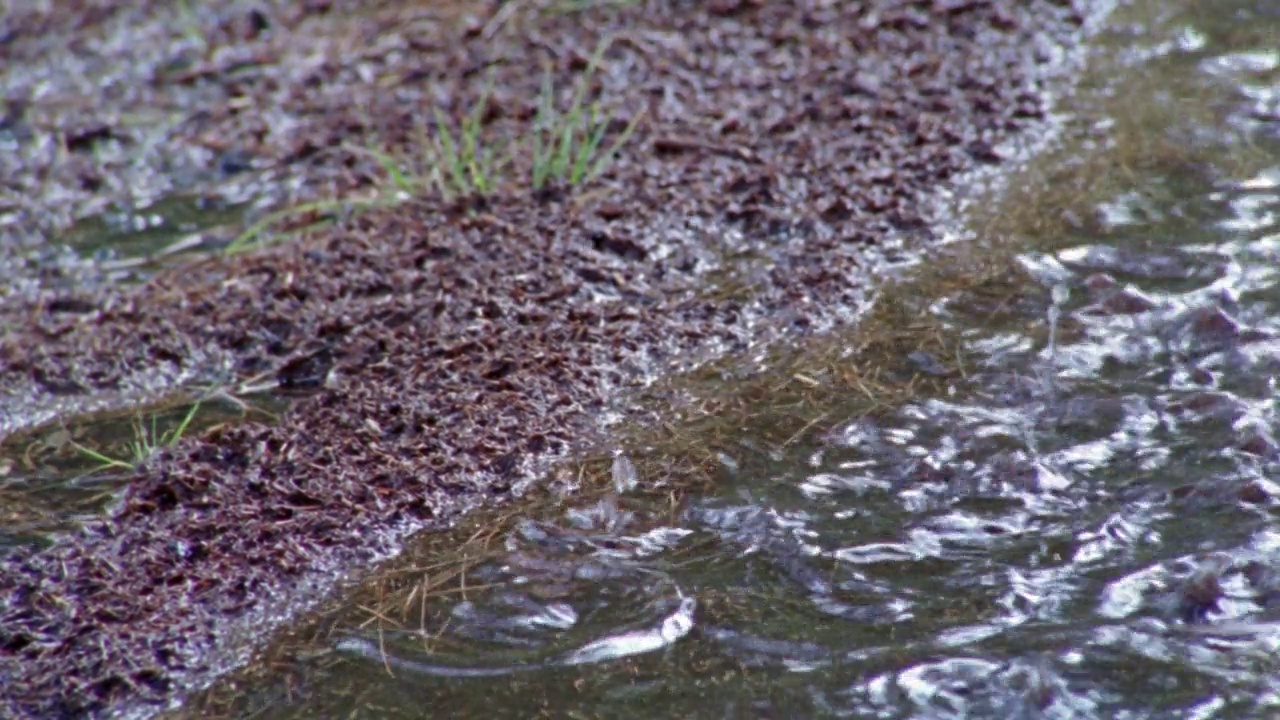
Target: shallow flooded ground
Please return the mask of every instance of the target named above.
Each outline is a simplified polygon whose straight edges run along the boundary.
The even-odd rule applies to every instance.
[[[194,394],[181,393],[147,408],[74,416],[0,439],[0,543],[0,552],[17,547],[47,544],[56,533],[76,530],[85,521],[100,516],[117,497],[137,465],[144,462],[152,454],[188,435],[206,431],[216,426],[251,420],[273,422],[286,405],[286,399],[263,393],[253,396],[236,397],[226,393]]]
[[[715,460],[712,490],[693,496],[636,493],[633,481],[653,466],[637,453],[597,463],[613,488],[600,499],[519,519],[485,519],[460,531],[466,557],[442,555],[438,541],[355,593],[352,604],[294,632],[257,668],[216,688],[189,706],[191,714],[266,717],[817,717],[1152,718],[1271,717],[1277,712],[1280,585],[1275,380],[1280,364],[1280,59],[1280,17],[1265,0],[1215,0],[1116,17],[1104,43],[1116,74],[1093,82],[1073,138],[1040,177],[1065,178],[1042,222],[1023,222],[1018,232],[992,219],[1017,257],[985,259],[986,275],[963,282],[927,267],[886,298],[903,317],[922,317],[917,332],[950,338],[882,367],[886,382],[921,377],[914,400],[876,408],[873,389],[791,407],[784,386],[826,381],[792,370],[730,423],[681,431]]]
[[[270,422],[225,423],[132,462],[105,514],[64,517],[45,545],[27,536],[0,556],[0,676],[0,715],[148,714],[244,662],[281,625],[321,603],[339,582],[398,552],[413,531],[445,529],[477,505],[513,507],[550,464],[615,437],[603,434],[622,424],[676,432],[704,467],[712,446],[679,415],[728,427],[713,398],[660,384],[653,402],[627,407],[619,395],[720,358],[834,330],[861,316],[887,265],[901,265],[936,237],[928,199],[975,168],[1007,165],[1048,128],[1049,95],[1074,80],[1097,3],[1050,0],[907,4],[892,0],[743,3],[470,3],[462,17],[442,17],[439,3],[142,3],[95,0],[93,18],[46,6],[0,19],[6,134],[11,185],[0,201],[6,286],[0,313],[0,434],[39,431],[77,415],[144,406],[178,388],[238,397],[268,385],[308,395]],[[801,367],[777,390],[752,361],[731,373],[735,401],[762,399],[755,414],[784,429],[777,392],[796,389],[818,397],[846,387],[892,408],[930,366],[912,319],[861,374],[841,371],[842,386]],[[180,219],[160,211],[174,193],[252,205],[228,252],[166,268],[161,260],[190,241],[158,236],[190,225],[197,246],[218,247],[219,217]],[[705,598],[686,594],[658,628],[567,651],[558,661],[583,666],[684,638]],[[95,237],[76,251],[41,253],[76,221],[98,217],[140,234],[139,247],[100,252]],[[631,450],[646,491],[697,485],[651,457]],[[798,409],[779,443],[796,446],[820,426]],[[5,489],[30,493],[37,484],[11,475]],[[503,526],[488,524],[474,542],[500,540]],[[598,486],[594,470],[561,483]]]

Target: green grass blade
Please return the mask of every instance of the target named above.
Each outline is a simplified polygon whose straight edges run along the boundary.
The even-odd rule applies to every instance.
[[[167,432],[163,444],[166,445],[171,445],[182,439],[186,433],[204,401],[203,396],[193,403],[178,425]]]
[[[80,453],[99,463],[102,469],[110,468],[114,468],[126,470],[134,470],[136,466],[127,462],[114,458],[108,456],[94,449],[83,445],[75,441],[71,441],[71,445]]]
[[[387,154],[371,147],[367,148],[352,146],[343,146],[350,151],[356,154],[367,154],[374,159],[396,188],[408,194],[416,194],[420,184],[402,170],[398,164]]]
[[[535,117],[532,140],[532,184],[535,191],[543,189],[551,174],[551,160],[554,149],[554,136],[551,132],[551,126],[554,115],[554,102],[550,68],[545,68],[544,73],[538,111]],[[544,136],[547,140],[544,145]]]
[[[491,169],[490,154],[486,149],[480,139],[483,131],[484,117],[487,111],[492,85],[490,79],[464,123],[464,139],[466,146],[464,157],[468,165],[473,190],[483,195],[492,189],[493,179],[490,173]]]
[[[607,130],[608,124],[600,122],[599,105],[593,105],[589,117],[589,122],[583,138],[578,147],[573,165],[570,172],[569,181],[570,186],[576,186],[584,180],[584,176],[592,160],[595,156]]]
[[[644,114],[642,110],[636,115],[605,152],[597,157],[589,172],[588,172],[582,182],[590,182],[597,178],[614,158],[619,149],[628,141],[637,128]]]
[[[558,142],[556,155],[553,168],[553,175],[558,182],[565,179],[570,162],[576,131],[575,114],[571,113],[566,119]]]
[[[481,151],[478,146],[477,137],[478,130],[468,124],[463,124],[460,140],[462,147],[460,160],[466,169],[467,185],[469,189],[483,192],[485,179],[478,155]]]
[[[437,124],[437,148],[445,166],[445,170],[451,179],[457,194],[467,194],[467,176],[456,144],[443,114],[437,108],[435,112]]]
[[[595,103],[589,106],[586,101],[592,77],[598,69],[605,53],[613,38],[603,38],[590,58],[586,68],[578,78],[570,105],[563,115],[555,117],[552,94],[548,79],[544,79],[542,112],[539,119],[538,131],[547,133],[548,143],[545,158],[541,157],[543,150],[540,145],[535,148],[535,191],[550,179],[574,186],[583,181],[602,142],[606,129],[599,121],[599,111]]]
[[[250,244],[273,226],[292,216],[306,213],[334,211],[342,207],[343,202],[332,200],[324,200],[304,203],[271,213],[256,222],[244,231],[222,251],[227,255],[234,255],[249,249]],[[373,206],[375,202],[361,203],[361,207]]]

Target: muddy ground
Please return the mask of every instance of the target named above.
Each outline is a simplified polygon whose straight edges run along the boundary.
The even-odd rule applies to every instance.
[[[132,480],[109,516],[45,548],[16,551],[0,565],[0,706],[5,716],[77,716],[160,706],[238,662],[294,609],[322,595],[344,574],[394,550],[405,533],[449,521],[476,503],[507,498],[553,460],[592,440],[625,389],[706,359],[845,323],[874,291],[870,271],[886,258],[932,240],[931,198],[966,170],[1007,161],[1009,141],[1044,127],[1047,80],[1061,74],[1061,52],[1077,45],[1084,9],[1046,0],[679,2],[669,0],[573,10],[534,3],[440,8],[333,2],[231,4],[199,16],[200,37],[160,9],[97,3],[88,22],[38,12],[5,19],[0,52],[5,62],[34,67],[68,56],[89,67],[104,52],[135,84],[93,86],[77,112],[34,94],[7,100],[7,142],[28,148],[5,164],[7,259],[15,282],[0,299],[0,395],[18,417],[62,401],[187,377],[275,377],[285,389],[307,394],[277,425],[230,425],[155,456]],[[366,147],[417,163],[436,108],[456,119],[484,101],[484,139],[497,147],[529,137],[546,66],[565,103],[602,37],[614,38],[590,84],[616,138],[638,117],[636,129],[598,181],[530,192],[528,155],[518,154],[488,196],[445,198],[430,190],[393,208],[347,213],[336,223],[239,256],[203,259],[126,288],[72,281],[93,270],[46,270],[14,248],[38,247],[76,218],[99,209],[147,163],[130,163],[128,124],[85,113],[99,91],[102,104],[173,110],[147,119],[164,139],[144,149],[177,171],[137,192],[213,186],[233,175],[238,188],[271,188],[282,198],[365,197],[388,183]],[[60,46],[34,38],[61,34],[83,41]]]

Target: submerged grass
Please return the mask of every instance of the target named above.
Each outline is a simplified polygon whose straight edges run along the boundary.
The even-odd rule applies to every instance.
[[[125,470],[132,470],[142,464],[157,451],[175,444],[184,437],[204,402],[203,397],[193,403],[177,425],[162,431],[159,427],[159,413],[152,414],[148,425],[140,415],[134,417],[132,422],[133,439],[126,443],[127,454],[122,457],[114,457],[73,440],[70,441],[72,446],[83,455],[99,463],[99,470],[115,468]]]
[[[288,401],[254,389],[216,386],[202,391],[197,401],[188,396],[163,400],[145,410],[92,412],[23,430],[0,439],[0,552],[7,546],[47,543],[55,534],[78,528],[85,519],[100,517],[137,467],[156,452],[198,432],[253,419],[267,423],[277,422]]]
[[[367,198],[352,198],[337,200],[322,200],[303,203],[270,213],[252,224],[240,233],[222,252],[226,255],[235,255],[264,246],[285,237],[332,224],[358,213],[374,209],[394,206],[402,199],[383,193]],[[282,226],[290,226],[287,230],[272,232]]]

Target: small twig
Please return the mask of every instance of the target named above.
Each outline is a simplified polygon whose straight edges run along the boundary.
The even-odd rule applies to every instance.
[[[761,159],[751,150],[744,147],[719,144],[696,140],[669,136],[657,138],[653,141],[653,150],[658,153],[675,153],[705,151],[725,156],[752,164],[761,164]]]
[[[816,425],[824,420],[829,416],[830,412],[824,412],[807,423],[783,443],[780,449],[785,449],[791,445]]]

